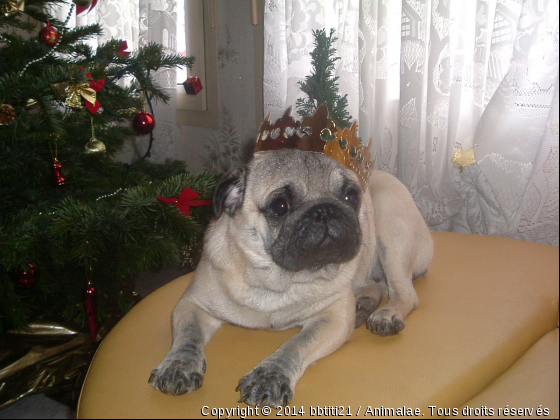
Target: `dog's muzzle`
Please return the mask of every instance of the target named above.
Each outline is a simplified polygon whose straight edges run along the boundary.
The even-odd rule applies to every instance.
[[[353,210],[329,203],[322,203],[309,208],[294,224],[285,225],[272,247],[272,255],[274,262],[289,271],[300,271],[304,269],[317,269],[327,264],[347,262],[357,255],[361,239],[361,232],[357,215]]]

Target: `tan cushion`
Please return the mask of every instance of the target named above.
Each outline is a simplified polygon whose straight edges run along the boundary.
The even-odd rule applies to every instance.
[[[459,417],[476,414],[476,409],[487,406],[494,408],[493,416],[522,417],[532,418],[545,417],[547,411],[550,418],[559,418],[559,356],[559,330],[555,329],[544,336],[534,345],[509,369],[487,388],[463,406],[459,412]],[[487,411],[484,416],[478,417],[491,417],[492,413]],[[517,416],[511,416],[512,409],[516,409]],[[512,394],[516,396],[515,399],[510,398]],[[541,415],[537,414],[540,407]]]
[[[557,247],[504,238],[453,233],[434,233],[435,256],[428,275],[416,283],[421,305],[406,319],[406,327],[399,335],[385,338],[374,335],[364,327],[356,330],[350,342],[309,368],[296,388],[296,396],[289,405],[303,408],[309,418],[311,407],[342,406],[364,413],[368,406],[391,408],[403,407],[418,408],[428,418],[431,413],[429,406],[458,408],[474,397],[518,360],[541,337],[557,327],[559,258]],[[147,382],[152,369],[160,363],[171,346],[170,314],[192,276],[186,275],[157,290],[142,301],[113,329],[100,346],[86,379],[78,409],[79,418],[120,417],[201,417],[201,409],[247,407],[238,403],[239,395],[235,390],[240,378],[297,331],[273,332],[248,330],[233,326],[226,326],[219,330],[207,347],[208,368],[203,387],[194,393],[181,396],[168,396],[152,388]],[[542,400],[543,406],[554,402]],[[516,404],[514,395],[509,405]]]

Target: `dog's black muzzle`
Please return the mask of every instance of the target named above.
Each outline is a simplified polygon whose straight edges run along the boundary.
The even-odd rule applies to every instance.
[[[356,213],[353,209],[330,203],[322,203],[309,208],[296,222],[284,225],[277,239],[272,247],[272,255],[274,262],[289,271],[300,271],[306,269],[317,269],[325,265],[335,263],[342,263],[350,260],[356,256],[361,242],[361,231]]]

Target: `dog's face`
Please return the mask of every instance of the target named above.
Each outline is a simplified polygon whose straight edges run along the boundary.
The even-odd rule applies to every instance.
[[[290,150],[258,152],[247,168],[235,171],[225,178],[216,188],[214,198],[214,208],[217,216],[229,218],[244,234],[239,235],[241,246],[254,250],[263,249],[277,266],[287,271],[317,270],[329,265],[347,262],[356,256],[360,247],[362,236],[358,217],[362,200],[362,190],[355,175],[335,160],[322,154]]]

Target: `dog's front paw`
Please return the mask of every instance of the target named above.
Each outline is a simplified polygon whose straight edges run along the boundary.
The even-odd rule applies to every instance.
[[[286,406],[292,399],[294,394],[289,377],[282,372],[277,366],[261,366],[259,365],[241,379],[236,390],[241,392],[241,397],[239,402],[244,402],[253,406],[266,406],[275,407]]]
[[[199,358],[172,356],[168,355],[160,365],[154,369],[149,379],[149,383],[155,388],[167,394],[174,395],[179,395],[195,391],[202,386],[206,367],[206,361],[204,357]]]
[[[399,315],[395,314],[393,310],[389,308],[381,308],[373,313],[367,320],[367,328],[371,330],[372,332],[382,336],[394,335],[401,331],[405,326],[403,319]]]

